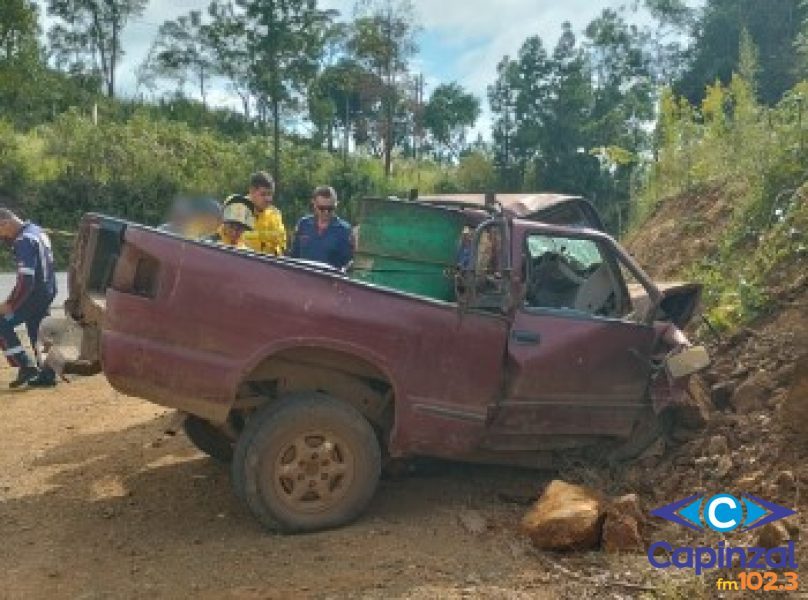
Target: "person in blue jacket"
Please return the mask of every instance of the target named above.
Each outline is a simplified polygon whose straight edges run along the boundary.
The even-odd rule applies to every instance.
[[[17,278],[15,286],[6,301],[0,305],[0,345],[10,365],[18,369],[16,378],[10,383],[10,388],[17,388],[35,380],[39,375],[39,368],[28,356],[15,330],[18,325],[25,324],[32,346],[36,347],[36,338],[41,322],[49,313],[49,308],[57,293],[57,288],[51,244],[47,234],[36,224],[22,221],[12,210],[0,207],[0,239],[10,245],[14,256]]]
[[[339,269],[345,269],[353,259],[353,239],[350,224],[335,215],[338,202],[336,191],[331,186],[320,186],[314,190],[312,202],[313,214],[304,217],[298,222],[295,232],[290,256],[328,264]]]

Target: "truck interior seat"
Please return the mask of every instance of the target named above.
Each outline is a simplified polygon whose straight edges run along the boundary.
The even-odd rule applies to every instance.
[[[601,264],[582,284],[578,289],[574,304],[574,309],[593,314],[604,314],[604,309],[608,313],[607,305],[613,296],[614,288],[613,280],[606,264]]]
[[[537,308],[573,308],[579,285],[579,281],[571,276],[571,270],[563,265],[558,254],[552,252],[548,252],[533,260],[527,288],[526,302],[529,306]]]

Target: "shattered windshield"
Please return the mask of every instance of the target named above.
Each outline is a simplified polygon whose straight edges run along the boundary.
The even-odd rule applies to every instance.
[[[602,262],[601,254],[596,243],[590,240],[564,238],[540,236],[530,236],[527,241],[528,251],[531,258],[535,259],[549,252],[559,254],[574,261],[582,269],[587,270]]]

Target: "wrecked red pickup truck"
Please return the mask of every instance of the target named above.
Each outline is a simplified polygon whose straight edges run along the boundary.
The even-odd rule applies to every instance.
[[[457,297],[442,301],[356,280],[352,275],[314,263],[271,257],[183,239],[145,226],[93,214],[84,217],[71,264],[69,314],[88,327],[101,324],[100,355],[104,373],[115,390],[188,413],[184,428],[193,442],[213,457],[231,461],[233,488],[263,524],[286,531],[310,531],[342,525],[359,516],[374,494],[384,460],[419,456],[542,467],[559,455],[580,452],[625,459],[645,449],[659,434],[658,414],[671,402],[679,386],[662,364],[671,347],[665,332],[672,323],[682,328],[694,313],[701,288],[691,284],[661,291],[623,249],[602,230],[593,208],[583,200],[556,196],[505,197],[487,207],[471,198],[426,198],[416,204],[461,214],[472,229],[470,266],[446,275],[456,279]],[[632,299],[627,279],[643,290]]]

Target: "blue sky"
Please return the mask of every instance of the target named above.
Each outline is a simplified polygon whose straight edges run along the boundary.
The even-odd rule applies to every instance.
[[[440,82],[456,81],[482,99],[484,108],[486,86],[494,81],[496,64],[506,54],[514,55],[524,40],[531,35],[539,34],[549,48],[555,44],[563,21],[570,21],[577,33],[605,8],[624,5],[627,0],[413,0],[422,29],[419,38],[420,51],[414,62],[414,69],[424,74],[427,86],[426,95]],[[194,9],[205,9],[210,0],[151,0],[143,16],[129,24],[123,35],[123,46],[126,53],[118,77],[120,95],[132,95],[135,90],[135,69],[143,60],[161,23]],[[338,10],[347,18],[353,13],[354,0],[321,0],[321,6]],[[212,102],[230,104],[233,100],[221,84],[213,93]],[[190,85],[185,91],[193,93]]]

